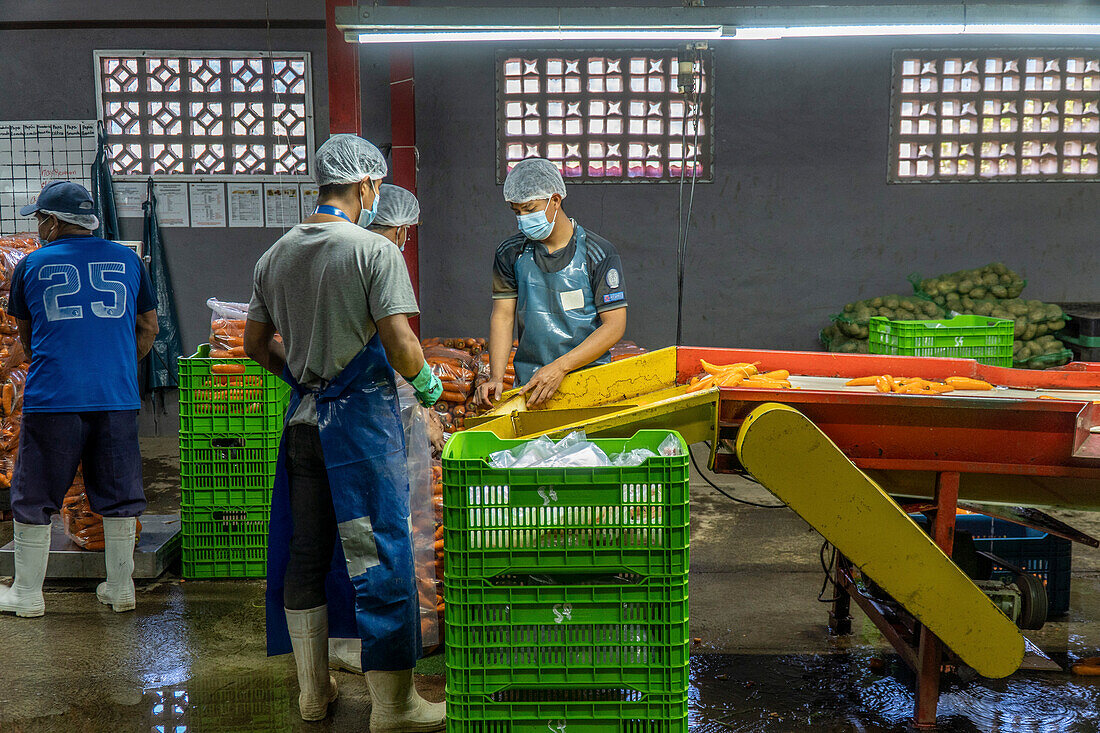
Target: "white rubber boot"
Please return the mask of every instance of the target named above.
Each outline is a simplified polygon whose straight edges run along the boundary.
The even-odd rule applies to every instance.
[[[336,700],[338,693],[336,681],[328,672],[328,625],[327,604],[312,609],[302,610],[284,609],[296,664],[300,689],[299,704],[301,717],[307,721],[319,721],[326,717],[329,704]]]
[[[441,731],[446,727],[445,703],[430,703],[419,696],[414,685],[413,669],[398,671],[367,671],[366,676],[372,700],[370,723],[370,733],[387,733]]]
[[[137,518],[131,517],[117,518],[103,517],[107,581],[97,586],[97,597],[101,603],[111,606],[116,613],[134,610],[136,606],[136,592],[132,576],[134,568],[134,555]]]
[[[361,663],[361,639],[334,638],[329,640],[329,668],[361,675],[363,674]]]
[[[15,549],[15,578],[12,587],[0,585],[0,611],[13,612],[19,617],[39,617],[44,615],[44,600],[42,589],[49,556],[51,527],[47,525],[30,525],[14,521]]]

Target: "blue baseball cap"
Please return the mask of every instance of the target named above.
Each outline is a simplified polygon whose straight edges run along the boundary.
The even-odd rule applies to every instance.
[[[20,216],[29,216],[40,210],[44,210],[55,213],[78,215],[95,215],[95,208],[94,201],[88,190],[81,185],[70,181],[55,181],[48,184],[43,188],[35,202],[20,209]]]

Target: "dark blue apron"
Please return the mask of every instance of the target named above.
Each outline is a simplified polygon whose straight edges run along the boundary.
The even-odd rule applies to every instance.
[[[339,533],[331,568],[326,578],[330,638],[361,638],[363,670],[402,670],[414,667],[421,650],[419,609],[412,552],[406,450],[393,372],[377,333],[355,358],[329,384],[318,390],[306,390],[286,371],[282,377],[294,388],[286,418],[288,422],[307,393],[316,399],[320,435]],[[284,440],[280,446],[269,525],[268,578],[266,598],[268,655],[284,654],[292,651],[284,613],[283,588],[293,524],[290,509]]]
[[[519,342],[514,362],[518,386],[526,384],[537,370],[577,347],[601,325],[590,283],[587,261],[587,235],[582,227],[574,223],[575,254],[570,262],[560,272],[544,273],[535,261],[534,248],[543,245],[529,240],[516,262],[515,271],[518,292],[517,315]],[[610,363],[610,354],[606,353],[589,366]]]

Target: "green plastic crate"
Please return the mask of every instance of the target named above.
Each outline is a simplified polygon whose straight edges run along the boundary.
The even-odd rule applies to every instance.
[[[485,460],[493,452],[518,446],[526,441],[501,439],[489,432],[468,431],[452,436],[443,453],[444,542],[449,577],[491,577],[507,573],[618,572],[671,576],[688,572],[688,449],[680,435],[681,456],[670,457],[657,456],[636,467],[494,469]],[[645,447],[655,452],[670,431],[644,430],[629,439],[599,439],[592,441],[609,455]]]
[[[688,686],[689,637],[687,576],[630,578],[619,584],[502,585],[483,579],[457,579],[447,575],[445,583],[446,612],[445,617],[448,686],[459,694],[492,694],[514,687],[597,688],[627,688],[646,693],[684,693]]]
[[[1011,320],[968,315],[945,320],[923,321],[900,321],[877,317],[870,318],[869,351],[874,354],[975,359],[984,365],[1012,367],[1012,348],[1015,323]]]
[[[209,352],[209,345],[201,345],[194,356],[179,359],[180,434],[277,434],[281,431],[290,391],[289,386],[255,362],[248,359],[211,359],[206,356]],[[245,374],[229,375],[213,374],[212,367],[216,364],[235,364],[244,366]]]
[[[183,506],[211,506],[216,507],[269,506],[278,453],[279,439],[278,434],[234,436],[215,436],[180,434],[180,460],[182,500]]]
[[[264,577],[266,573],[266,553],[268,537],[268,524],[270,509],[265,507],[228,508],[182,507],[182,569],[184,578]]]
[[[688,733],[688,702],[686,692],[674,695],[639,694],[631,691],[611,689],[583,690],[515,690],[493,696],[465,696],[452,693],[448,683],[447,698],[447,733]]]

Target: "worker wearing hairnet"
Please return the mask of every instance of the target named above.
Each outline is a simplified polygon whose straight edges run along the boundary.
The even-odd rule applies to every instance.
[[[486,406],[501,396],[514,330],[518,331],[518,346],[514,359],[516,385],[522,385],[529,406],[536,407],[553,397],[566,374],[585,367],[610,362],[609,349],[622,338],[626,327],[626,298],[620,258],[613,244],[569,218],[562,209],[566,191],[561,173],[554,163],[537,157],[517,162],[504,182],[504,197],[516,216],[519,232],[498,246],[493,267],[493,304],[489,338],[490,379],[478,388],[478,402]]]
[[[385,236],[396,244],[400,250],[404,251],[410,227],[418,225],[420,217],[420,206],[414,194],[399,186],[383,183],[380,188],[380,201],[377,214],[369,229]]]
[[[107,580],[96,588],[97,599],[118,613],[135,609],[136,595],[132,578],[137,518],[146,508],[138,434],[138,361],[150,351],[157,333],[157,300],[146,267],[132,249],[92,235],[99,224],[92,195],[82,186],[68,180],[46,184],[35,202],[20,209],[21,216],[36,216],[41,247],[20,260],[12,273],[6,311],[16,322],[20,343],[30,367],[20,398],[23,410],[17,461],[11,486],[15,547],[15,580],[11,587],[0,585],[0,610],[22,617],[43,616],[45,607],[42,589],[50,553],[51,515],[58,512],[80,466],[92,510],[103,516],[102,539]]]
[[[300,687],[299,706],[303,720],[322,720],[338,691],[328,669],[328,638],[358,638],[372,700],[371,731],[442,730],[445,725],[444,705],[423,701],[413,686],[413,669],[421,650],[419,605],[415,583],[410,524],[409,485],[394,370],[405,377],[424,406],[433,405],[443,388],[428,366],[407,318],[419,312],[404,261],[391,241],[369,230],[380,210],[380,184],[388,169],[378,148],[356,135],[333,135],[316,153],[319,191],[317,211],[284,235],[257,262],[244,339],[246,354],[293,386],[278,459],[269,528],[267,610],[268,654],[294,653]]]

